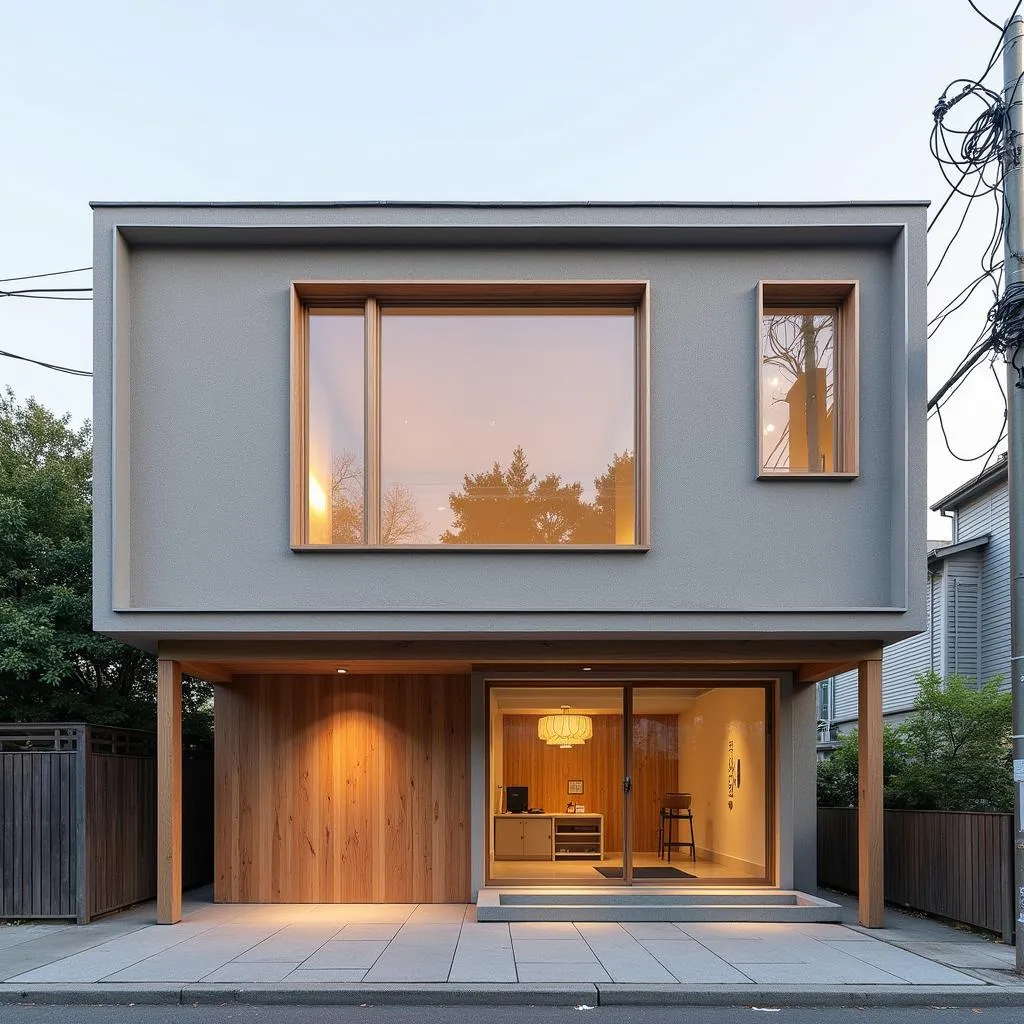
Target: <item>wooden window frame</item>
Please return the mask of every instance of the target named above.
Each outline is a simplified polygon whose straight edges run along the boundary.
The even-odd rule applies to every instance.
[[[294,551],[474,551],[586,552],[647,551],[650,545],[650,359],[650,282],[641,280],[531,281],[305,281],[291,282],[290,548]],[[631,309],[635,319],[634,374],[634,494],[636,529],[634,544],[581,545],[433,544],[380,544],[380,317],[383,306],[455,311],[563,309],[578,313],[584,310]],[[365,330],[364,422],[364,542],[356,544],[311,544],[309,540],[308,435],[309,311],[328,312],[332,310],[363,310]]]
[[[758,443],[757,478],[761,480],[853,480],[859,475],[859,280],[760,280],[757,284],[756,335],[757,397],[756,426]],[[835,401],[837,469],[832,471],[773,471],[765,469],[764,403],[761,379],[763,351],[763,318],[773,312],[831,314],[835,316],[834,367],[836,397]]]

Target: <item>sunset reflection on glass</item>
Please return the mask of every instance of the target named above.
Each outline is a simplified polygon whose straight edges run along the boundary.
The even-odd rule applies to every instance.
[[[514,310],[458,311],[384,310],[381,333],[381,380],[382,544],[597,545],[635,544],[635,318],[632,310]]]

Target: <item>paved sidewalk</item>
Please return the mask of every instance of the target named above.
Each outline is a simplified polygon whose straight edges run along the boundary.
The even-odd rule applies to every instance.
[[[156,926],[151,903],[87,926],[30,924],[0,928],[0,1001],[105,1002],[544,1002],[553,1003],[668,1002],[752,1004],[893,1003],[1024,1004],[1024,979],[1013,973],[1014,949],[938,923],[889,910],[886,929],[868,931],[855,925],[855,907],[841,898],[849,924],[631,923],[477,923],[472,905],[214,905],[203,890],[187,898],[181,925]]]

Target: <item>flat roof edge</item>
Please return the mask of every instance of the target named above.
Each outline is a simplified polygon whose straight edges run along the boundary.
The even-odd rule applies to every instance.
[[[298,201],[131,201],[93,200],[88,203],[92,209],[187,208],[193,209],[214,208],[298,209],[394,208],[433,209],[572,209],[605,208],[669,209],[816,208],[925,207],[931,206],[931,199],[904,200],[769,201],[718,201],[700,202],[678,201],[452,201],[407,200]]]

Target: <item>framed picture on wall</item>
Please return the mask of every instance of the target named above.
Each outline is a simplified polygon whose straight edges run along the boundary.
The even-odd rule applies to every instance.
[[[583,780],[568,780],[568,794],[573,795],[582,795],[584,791]]]

